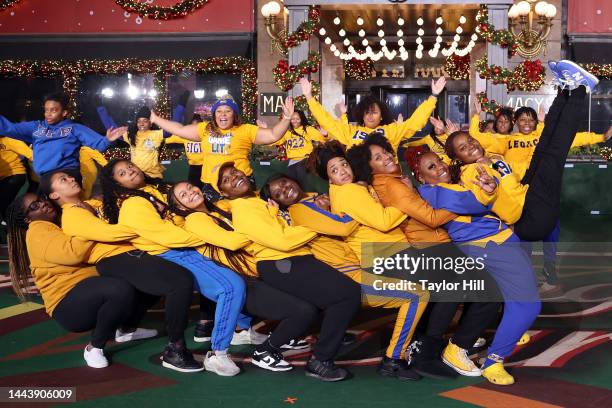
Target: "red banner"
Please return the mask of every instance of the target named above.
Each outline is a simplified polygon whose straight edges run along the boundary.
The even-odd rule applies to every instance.
[[[568,10],[567,27],[568,33],[587,33],[612,34],[612,0],[568,0]]]
[[[0,34],[77,34],[160,33],[243,32],[254,31],[253,0],[212,0],[201,8],[183,18],[171,20],[155,20],[144,18],[132,13],[128,13],[113,0],[23,0],[12,7],[0,12]],[[164,6],[172,6],[179,0],[138,0],[144,4]]]

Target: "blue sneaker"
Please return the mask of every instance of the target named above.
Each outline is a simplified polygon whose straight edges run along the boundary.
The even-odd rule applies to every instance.
[[[553,79],[552,83],[553,85],[558,87],[561,89],[565,89],[566,86],[567,88],[567,84],[563,77],[559,71],[557,71],[557,66],[558,62],[556,61],[552,61],[552,60],[548,62],[549,67],[553,75]]]
[[[588,92],[593,92],[599,81],[596,77],[574,62],[567,60],[561,60],[556,65],[556,71],[563,77],[563,81],[567,84],[570,90],[575,89],[580,85],[584,85]]]

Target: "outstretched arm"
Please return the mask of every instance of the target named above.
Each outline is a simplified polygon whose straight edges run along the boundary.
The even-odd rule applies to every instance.
[[[287,97],[283,105],[283,115],[280,121],[272,128],[258,128],[254,142],[256,144],[263,145],[275,143],[284,136],[290,124],[290,119],[294,111],[293,98]]]
[[[198,124],[183,125],[180,123],[169,120],[162,118],[157,115],[152,111],[150,118],[151,122],[157,125],[165,131],[171,134],[177,135],[185,139],[193,141],[200,141],[201,139],[197,128]]]

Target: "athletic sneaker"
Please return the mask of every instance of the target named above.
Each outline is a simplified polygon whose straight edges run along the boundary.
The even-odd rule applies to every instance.
[[[310,348],[310,345],[306,340],[302,339],[292,339],[286,344],[279,347],[283,350],[298,350]]]
[[[206,342],[211,340],[212,333],[214,326],[214,321],[207,321],[203,323],[197,322],[194,331],[194,342]]]
[[[545,299],[556,298],[562,296],[563,292],[562,288],[560,284],[552,285],[546,282],[545,282],[538,288],[538,292],[541,299]]]
[[[396,378],[400,380],[418,380],[422,378],[417,372],[408,366],[408,361],[401,359],[395,359],[384,356],[377,369],[377,373],[382,376]]]
[[[162,366],[180,372],[198,372],[204,370],[203,364],[195,360],[191,351],[184,346],[180,347],[173,343],[169,343],[165,348],[162,354]]]
[[[514,378],[507,372],[501,362],[497,362],[482,370],[482,376],[486,378],[490,382],[494,384],[501,385],[510,385],[515,382]]]
[[[548,64],[550,69],[553,74],[553,85],[559,87],[560,89],[564,89],[567,85],[565,80],[561,73],[557,71],[557,66],[558,62],[556,61],[549,61]]]
[[[455,345],[450,340],[443,352],[442,357],[443,362],[460,374],[466,376],[481,376],[481,371],[467,355],[467,350]]]
[[[252,355],[252,363],[258,367],[272,371],[288,371],[294,368],[293,366],[285,360],[280,352],[271,351],[269,350],[259,351],[255,350]]]
[[[475,342],[473,346],[475,348],[480,348],[486,345],[486,339],[479,337]]]
[[[88,366],[94,368],[103,368],[108,367],[109,363],[106,357],[105,357],[103,349],[94,347],[89,344],[84,348],[84,358]]]
[[[254,329],[250,328],[247,330],[242,330],[238,332],[234,332],[230,345],[259,345],[263,343],[267,340],[268,336],[257,332]]]
[[[204,362],[204,366],[207,371],[213,372],[221,376],[234,376],[240,373],[240,369],[233,361],[227,353],[228,352],[220,352],[214,353],[210,350],[206,355]]]
[[[313,358],[307,362],[304,375],[328,382],[334,382],[346,379],[349,375],[349,373],[346,369],[336,366],[333,361],[321,361]]]
[[[138,328],[132,332],[124,332],[120,329],[116,329],[115,341],[120,343],[125,342],[155,337],[159,333],[154,329],[150,329]]]
[[[583,85],[589,93],[593,91],[599,82],[598,78],[584,69],[584,68],[573,62],[568,60],[561,60],[556,65],[556,71],[564,80],[570,90],[576,89],[578,86]]]

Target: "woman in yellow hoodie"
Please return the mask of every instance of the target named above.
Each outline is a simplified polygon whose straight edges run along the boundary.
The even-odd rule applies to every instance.
[[[206,241],[206,245],[196,249],[202,254],[241,273],[245,277],[247,284],[247,293],[245,307],[247,313],[267,319],[279,321],[278,325],[263,344],[256,345],[250,361],[256,366],[273,371],[287,371],[293,368],[281,355],[282,346],[306,332],[318,315],[318,310],[313,304],[278,289],[257,278],[256,259],[244,249],[256,245],[245,235],[234,230],[231,220],[231,214],[216,207],[204,196],[201,189],[187,182],[179,182],[171,188],[168,194],[168,202],[172,212],[185,218],[184,228]]]
[[[306,375],[325,381],[339,381],[347,378],[348,372],[334,364],[333,360],[340,347],[345,330],[354,314],[359,310],[360,300],[360,290],[357,284],[328,265],[316,259],[306,245],[311,240],[316,237],[316,233],[306,227],[290,226],[276,207],[260,199],[254,192],[254,187],[246,175],[230,162],[222,165],[219,172],[218,187],[222,194],[230,201],[233,226],[236,231],[245,235],[254,243],[244,248],[256,259],[256,267],[259,278],[271,286],[313,304],[324,312],[321,329],[314,351],[313,358],[306,364]]]
[[[161,296],[165,296],[166,320],[169,342],[162,353],[162,366],[182,372],[194,372],[203,370],[202,365],[194,360],[192,355],[185,345],[184,332],[188,322],[188,315],[193,288],[193,280],[190,272],[177,264],[149,254],[132,246],[129,241],[138,236],[128,228],[120,224],[111,225],[102,219],[101,202],[96,200],[81,201],[82,188],[74,178],[61,170],[43,175],[40,181],[40,192],[61,207],[61,229],[68,235],[97,242],[91,252],[89,263],[96,264],[101,275],[125,280],[139,291],[150,296],[143,296],[150,302],[142,302],[142,314]],[[118,335],[119,341],[125,338],[136,338],[140,336],[136,330]]]
[[[32,157],[32,150],[24,142],[7,137],[0,137],[0,220],[4,220],[5,212],[7,208],[19,192],[26,180],[26,169],[21,160],[21,155],[31,161]]]
[[[535,149],[510,149],[502,156],[495,154],[466,132],[453,132],[446,141],[446,150],[449,157],[455,161],[450,170],[453,182],[460,182],[474,193],[481,203],[489,206],[508,225],[514,224],[514,231],[522,239],[528,241],[540,241],[553,230],[559,216],[561,187],[564,166],[570,146],[585,142],[585,140],[575,141],[576,133],[585,104],[586,90],[583,86],[571,91],[565,90],[559,92],[546,116],[542,134]],[[488,173],[497,179],[500,187],[494,195],[485,194],[472,182],[483,165]],[[535,150],[526,174],[516,170],[515,161],[509,158],[510,152],[524,151],[528,153]],[[596,135],[587,141],[593,143],[609,140],[612,135],[612,127],[603,135]]]
[[[134,306],[135,296],[133,287],[123,280],[112,277],[99,277],[96,267],[87,263],[95,243],[66,235],[57,224],[58,213],[52,203],[31,193],[27,193],[15,200],[8,209],[7,216],[9,267],[14,290],[21,299],[25,301],[25,288],[30,285],[29,280],[32,276],[41,294],[47,313],[66,330],[72,332],[83,332],[92,330],[91,339],[84,351],[84,358],[88,366],[95,368],[103,368],[109,365],[103,350],[107,341],[115,337],[116,329],[124,324]]]
[[[203,256],[193,248],[206,244],[203,240],[179,227],[170,220],[165,196],[152,183],[138,167],[128,160],[120,159],[111,161],[102,170],[101,175],[104,217],[112,224],[119,224],[132,230],[138,236],[130,241],[138,249],[161,257],[184,267],[192,273],[195,279],[196,288],[201,294],[217,303],[215,314],[215,324],[211,338],[212,351],[208,352],[203,364],[207,370],[223,376],[233,376],[239,374],[240,370],[227,353],[245,298],[245,284],[242,278],[235,272],[219,265],[209,258]]]
[[[305,77],[300,80],[302,92],[307,99],[309,108],[314,118],[321,126],[326,131],[341,143],[348,147],[362,143],[365,136],[375,130],[381,131],[396,150],[401,141],[411,137],[425,126],[435,108],[438,96],[445,87],[446,81],[444,77],[440,78],[431,84],[432,95],[418,107],[408,119],[400,123],[394,122],[392,117],[388,110],[387,106],[377,99],[371,96],[365,98],[357,105],[355,114],[358,126],[351,125],[347,122],[333,118],[312,96],[312,85]]]

